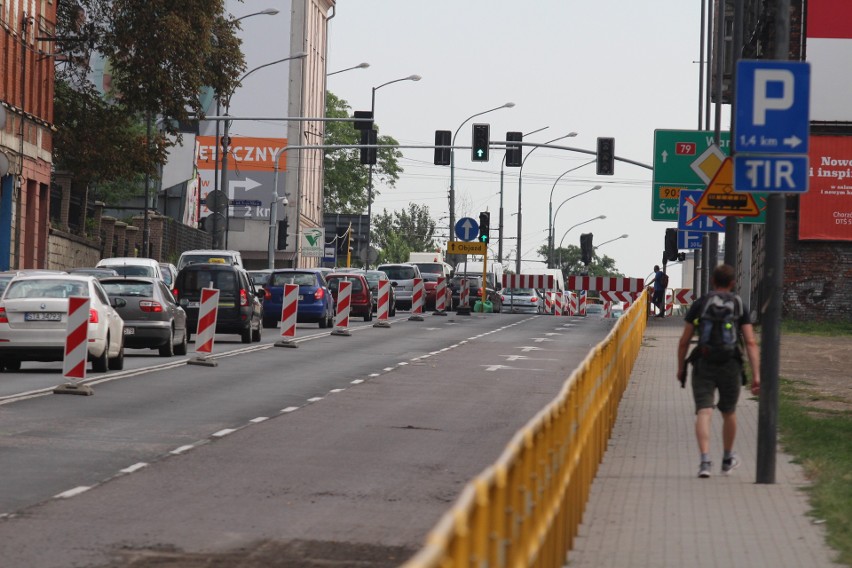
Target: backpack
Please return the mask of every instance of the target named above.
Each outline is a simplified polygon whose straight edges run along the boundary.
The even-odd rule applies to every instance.
[[[669,276],[665,273],[663,273],[662,284],[664,289],[668,288],[669,280]]]
[[[697,351],[699,356],[706,361],[717,364],[724,363],[739,355],[738,341],[739,335],[738,323],[743,313],[742,301],[737,295],[725,292],[711,292],[706,298],[697,324],[698,332],[698,344]]]

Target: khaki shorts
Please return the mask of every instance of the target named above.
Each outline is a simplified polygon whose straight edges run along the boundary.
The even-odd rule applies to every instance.
[[[698,359],[693,366],[692,379],[692,387],[696,410],[716,407],[723,413],[733,412],[736,408],[742,384],[742,365],[736,357],[722,364],[711,364]],[[718,403],[714,404],[716,391],[718,391]]]

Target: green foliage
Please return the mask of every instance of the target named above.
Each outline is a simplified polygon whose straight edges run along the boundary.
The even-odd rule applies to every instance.
[[[407,262],[410,252],[435,250],[436,246],[434,239],[436,224],[431,218],[427,206],[411,203],[408,210],[396,211],[389,213],[386,209],[380,215],[374,215],[371,236],[371,242],[380,249],[385,262]]]
[[[790,381],[782,380],[779,404],[779,426],[785,450],[794,454],[815,484],[809,490],[813,516],[826,521],[829,544],[839,552],[839,560],[844,565],[852,565],[852,474],[852,443],[852,415],[849,411],[832,413],[809,407],[805,402],[812,394]]]
[[[787,333],[799,333],[811,335],[826,336],[839,336],[852,335],[852,322],[848,321],[837,321],[833,322],[815,321],[803,321],[788,319],[782,320],[782,332]]]
[[[356,148],[349,149],[327,150],[324,156],[324,211],[331,213],[366,213],[368,204],[369,166],[360,164],[360,150]],[[375,187],[380,184],[394,188],[402,169],[397,161],[403,156],[397,148],[380,148],[377,153],[377,164],[373,166],[373,201],[380,193]],[[360,143],[360,132],[353,127],[352,122],[326,122],[325,144],[334,145],[351,145]],[[350,107],[346,101],[329,92],[326,93],[326,112],[328,118],[350,118]],[[377,140],[379,145],[396,145],[397,141],[391,137],[379,135]]]
[[[602,276],[621,277],[625,276],[615,267],[615,260],[605,255],[601,257],[594,252],[591,263],[586,267],[581,260],[581,250],[579,246],[569,245],[566,247],[555,248],[553,258],[554,266],[561,269],[564,275],[578,275],[587,271],[589,276]],[[547,257],[547,246],[543,245],[537,251],[539,255],[546,259]]]

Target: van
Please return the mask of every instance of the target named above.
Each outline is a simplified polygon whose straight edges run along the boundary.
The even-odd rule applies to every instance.
[[[96,265],[97,268],[108,268],[116,271],[118,275],[127,276],[141,276],[157,278],[164,281],[164,277],[159,262],[153,259],[132,257],[113,257],[100,260]]]
[[[417,266],[412,264],[382,264],[377,267],[377,270],[385,272],[395,289],[397,307],[410,310],[412,306],[413,287],[415,278],[422,278],[421,272]]]
[[[488,262],[487,267],[486,280],[488,288],[498,291],[502,289],[503,265],[497,262]],[[483,271],[483,263],[479,261],[475,261],[465,262],[463,261],[456,264],[454,277],[463,276],[482,277]]]
[[[240,252],[233,250],[200,249],[194,250],[184,251],[179,258],[177,265],[177,270],[179,271],[186,266],[193,263],[220,263],[244,267]]]

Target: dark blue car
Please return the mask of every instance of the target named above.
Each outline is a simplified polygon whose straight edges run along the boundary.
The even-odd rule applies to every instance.
[[[299,284],[299,294],[297,318],[298,323],[319,323],[320,328],[332,327],[334,323],[335,305],[334,299],[321,272],[316,270],[308,269],[279,269],[274,271],[267,277],[263,305],[263,327],[276,327],[281,318],[283,297],[283,284]]]

